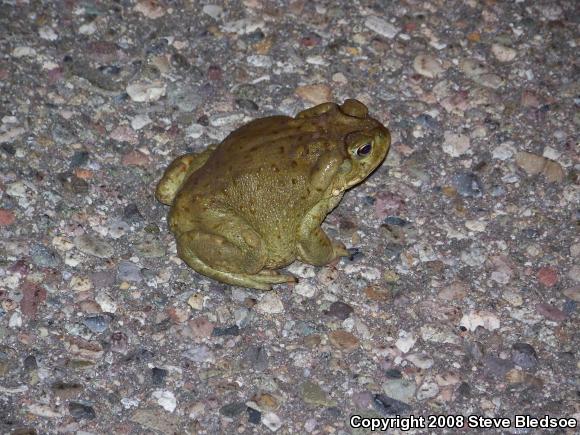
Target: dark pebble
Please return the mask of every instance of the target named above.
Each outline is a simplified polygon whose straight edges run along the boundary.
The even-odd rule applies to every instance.
[[[536,352],[534,348],[528,343],[519,342],[512,345],[512,361],[517,365],[525,369],[530,369],[536,367],[538,364],[538,357]]]
[[[246,43],[253,44],[258,42],[262,40],[265,36],[265,35],[262,30],[258,28],[254,31],[250,33],[243,36],[242,38]]]
[[[153,385],[161,386],[165,384],[165,380],[168,374],[167,370],[156,367],[151,368],[151,373],[152,381]]]
[[[468,197],[482,197],[483,188],[482,184],[478,177],[474,173],[470,172],[462,172],[453,176],[453,184],[457,191],[461,196]]]
[[[3,144],[1,145],[0,146],[0,150],[1,150],[6,154],[10,156],[14,156],[16,152],[16,150],[14,146],[10,144]]]
[[[103,332],[108,329],[109,322],[108,318],[102,315],[96,315],[94,316],[87,317],[83,320],[83,324],[92,332],[98,334]]]
[[[366,195],[363,199],[364,203],[367,205],[371,205],[371,206],[375,204],[376,200],[376,198],[372,196],[368,195]]]
[[[143,220],[143,217],[140,212],[137,205],[134,203],[129,203],[125,208],[123,212],[123,219],[129,223],[136,223]]]
[[[253,101],[248,99],[236,99],[235,102],[238,107],[245,110],[255,111],[259,110],[259,106]]]
[[[86,151],[79,151],[75,152],[71,159],[70,166],[71,169],[85,165],[88,161],[89,159],[90,153]]]
[[[577,302],[573,300],[569,299],[563,304],[562,311],[568,315],[569,316],[573,314],[576,311],[577,307]]]
[[[348,318],[354,310],[351,306],[343,302],[339,301],[336,301],[331,304],[329,308],[325,313],[326,315],[337,318],[341,320],[344,320]]]
[[[388,216],[384,221],[385,224],[399,226],[404,226],[409,224],[409,222],[399,217],[393,216]]]
[[[24,359],[23,363],[25,371],[29,372],[32,371],[36,370],[38,367],[37,361],[35,356],[33,355],[29,355]]]
[[[239,326],[235,325],[230,325],[232,326],[222,327],[215,327],[212,332],[212,336],[238,336],[240,332]]]
[[[88,419],[92,419],[96,418],[96,413],[92,406],[87,405],[83,403],[77,402],[69,402],[69,411],[72,417],[77,420]]]
[[[510,370],[514,367],[514,365],[511,360],[503,359],[490,355],[488,355],[483,358],[483,362],[485,371],[488,375],[494,376],[499,378],[503,378],[507,373]]]
[[[360,249],[355,247],[356,248],[348,248],[347,250],[349,254],[348,260],[351,262],[357,262],[364,258],[364,254]]]
[[[229,404],[228,404],[221,407],[219,411],[221,415],[232,418],[237,416],[239,415],[246,410],[247,407],[244,402],[234,402]]]
[[[385,371],[385,375],[389,378],[394,379],[401,379],[402,377],[402,373],[397,369],[389,369]]]
[[[462,382],[459,386],[457,390],[457,393],[461,396],[466,397],[470,397],[471,395],[471,386],[466,382]]]
[[[381,414],[385,416],[398,415],[405,413],[411,410],[411,407],[407,404],[401,401],[394,399],[383,394],[375,394],[373,397],[373,404],[376,410]]]
[[[260,424],[261,420],[261,412],[252,408],[248,407],[247,408],[248,418],[248,422],[252,424]]]

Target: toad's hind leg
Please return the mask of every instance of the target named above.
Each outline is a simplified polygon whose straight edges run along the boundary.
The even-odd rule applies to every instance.
[[[262,270],[266,260],[262,242],[258,234],[245,225],[231,218],[228,223],[218,227],[220,234],[216,234],[194,230],[185,233],[177,237],[178,255],[191,267],[198,272],[209,277],[228,284],[264,290],[270,290],[272,284],[294,282],[296,278],[272,271]]]
[[[171,205],[175,197],[181,186],[191,174],[204,165],[217,145],[210,145],[207,149],[200,153],[189,153],[176,158],[172,162],[165,171],[163,177],[159,182],[156,189],[155,196],[160,202],[167,205]]]

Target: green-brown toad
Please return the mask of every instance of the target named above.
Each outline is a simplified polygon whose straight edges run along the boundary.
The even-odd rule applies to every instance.
[[[157,200],[172,207],[168,218],[169,226],[176,238],[179,256],[197,272],[229,284],[260,289],[270,289],[272,284],[296,281],[294,277],[278,273],[275,269],[283,267],[297,259],[315,265],[324,265],[348,253],[342,244],[332,242],[320,227],[327,214],[338,204],[346,190],[365,179],[385,158],[390,146],[390,133],[382,124],[369,116],[366,106],[350,98],[341,105],[325,103],[300,112],[296,117],[274,116],[255,120],[237,129],[218,145],[212,145],[205,152],[187,154],[175,159],[167,169],[156,190]]]

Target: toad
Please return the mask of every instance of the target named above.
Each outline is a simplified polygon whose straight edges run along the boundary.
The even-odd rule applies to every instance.
[[[169,228],[176,238],[178,255],[192,268],[202,274],[228,284],[267,290],[274,284],[294,282],[295,277],[277,271],[296,260],[318,266],[325,265],[348,253],[343,244],[330,240],[321,227],[326,215],[338,205],[345,191],[366,179],[384,161],[390,146],[390,132],[380,122],[369,116],[367,107],[357,100],[348,99],[342,104],[324,103],[298,113],[295,117],[273,116],[255,120],[235,130],[219,144],[209,146],[204,152],[186,154],[175,159],[166,170],[156,189],[158,201],[171,206],[168,218]]]

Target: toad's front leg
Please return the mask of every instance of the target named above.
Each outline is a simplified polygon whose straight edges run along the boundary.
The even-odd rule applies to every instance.
[[[341,244],[336,242],[332,242],[320,226],[327,213],[335,207],[340,201],[342,194],[319,202],[304,218],[299,230],[298,251],[298,257],[303,262],[319,266],[325,265],[342,256],[348,256],[349,254],[345,247]]]

